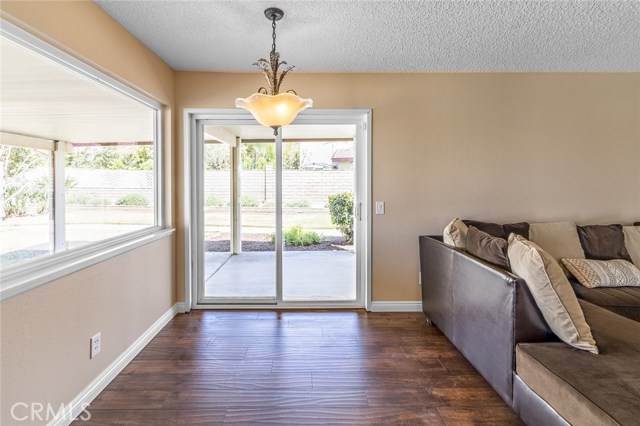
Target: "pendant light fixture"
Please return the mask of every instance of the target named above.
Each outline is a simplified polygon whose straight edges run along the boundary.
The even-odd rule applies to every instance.
[[[288,66],[286,62],[280,60],[280,54],[276,50],[276,22],[284,17],[284,12],[280,9],[273,7],[265,10],[265,15],[272,23],[272,49],[268,60],[260,59],[254,64],[261,70],[267,83],[267,88],[261,86],[257,92],[246,98],[236,98],[236,108],[242,108],[248,110],[259,123],[274,130],[274,135],[278,135],[278,129],[291,123],[300,111],[312,106],[313,100],[300,98],[294,90],[289,90],[284,93],[280,93],[280,86],[284,78],[295,66]],[[285,67],[278,76],[280,66]]]

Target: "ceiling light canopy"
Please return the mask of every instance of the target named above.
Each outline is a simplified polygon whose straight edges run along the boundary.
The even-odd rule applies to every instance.
[[[289,90],[284,93],[280,93],[280,86],[287,73],[293,70],[294,66],[288,66],[286,62],[280,60],[280,54],[276,50],[276,22],[282,18],[285,13],[279,8],[269,8],[264,11],[266,17],[272,22],[272,48],[268,61],[261,58],[254,64],[261,70],[267,83],[267,88],[261,86],[257,92],[246,98],[236,98],[236,107],[245,109],[251,112],[255,119],[264,126],[274,128],[274,135],[278,134],[278,129],[291,123],[300,111],[312,106],[313,100],[300,98],[294,90]],[[278,74],[281,65],[285,68]]]

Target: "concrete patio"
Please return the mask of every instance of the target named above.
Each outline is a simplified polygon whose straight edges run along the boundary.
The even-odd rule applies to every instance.
[[[350,251],[284,251],[283,256],[283,299],[287,301],[343,301],[356,299],[356,291],[355,274],[356,270],[355,253]],[[205,252],[205,297],[225,299],[232,298],[275,298],[275,252],[246,252],[235,255],[228,253]]]

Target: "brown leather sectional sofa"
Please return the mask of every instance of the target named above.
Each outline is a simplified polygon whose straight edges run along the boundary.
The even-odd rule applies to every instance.
[[[429,321],[439,328],[527,425],[640,425],[640,323],[631,318],[640,318],[640,287],[616,289],[581,289],[577,283],[575,288],[586,319],[600,350],[598,355],[575,349],[558,340],[548,327],[525,283],[521,278],[458,249],[445,245],[440,237],[421,236],[419,240],[422,281],[423,309]]]

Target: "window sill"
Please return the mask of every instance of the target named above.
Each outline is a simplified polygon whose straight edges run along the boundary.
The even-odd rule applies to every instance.
[[[0,301],[13,297],[70,274],[150,243],[174,235],[175,229],[169,228],[158,228],[154,227],[135,233],[55,254],[26,264],[8,268],[0,273]]]

